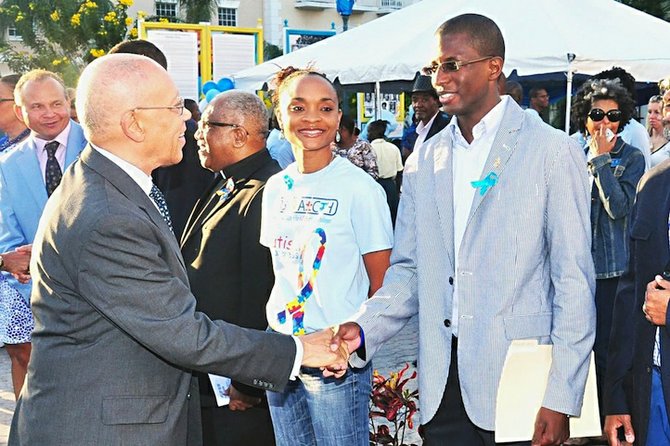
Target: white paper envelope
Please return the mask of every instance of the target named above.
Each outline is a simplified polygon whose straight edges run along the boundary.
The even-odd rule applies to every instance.
[[[551,362],[552,345],[538,345],[537,340],[514,340],[508,351],[497,394],[495,433],[495,442],[531,441],[533,435],[535,419],[545,394]],[[601,435],[594,361],[591,353],[589,370],[581,416],[570,418],[570,437],[591,437]]]

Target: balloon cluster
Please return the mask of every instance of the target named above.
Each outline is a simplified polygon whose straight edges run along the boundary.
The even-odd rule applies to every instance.
[[[202,90],[205,97],[206,102],[208,103],[212,101],[214,97],[221,93],[235,88],[233,80],[227,77],[223,77],[216,82],[212,81],[209,81],[204,84]]]

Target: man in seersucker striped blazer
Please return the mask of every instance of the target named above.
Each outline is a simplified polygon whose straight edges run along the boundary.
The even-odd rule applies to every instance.
[[[413,314],[419,313],[419,384],[425,445],[494,445],[495,403],[498,384],[509,344],[516,339],[536,339],[543,343],[553,343],[553,361],[543,402],[537,417],[533,445],[558,445],[569,436],[568,417],[580,414],[595,326],[594,293],[594,271],[590,251],[589,187],[583,153],[567,135],[527,116],[508,96],[499,97],[496,84],[504,63],[504,42],[498,26],[488,18],[470,13],[450,19],[437,30],[438,56],[425,70],[431,77],[446,112],[455,117],[445,129],[413,153],[406,163],[392,258],[383,286],[350,322],[342,325],[338,334],[355,353],[349,363],[359,367],[371,358],[383,342],[395,334]]]

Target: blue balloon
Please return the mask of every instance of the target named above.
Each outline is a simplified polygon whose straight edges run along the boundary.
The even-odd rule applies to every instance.
[[[223,77],[217,83],[217,89],[222,92],[230,90],[235,88],[233,80],[229,78]]]
[[[216,89],[210,89],[205,95],[205,97],[208,103],[212,101],[219,93],[220,95],[220,91]]]
[[[216,83],[213,81],[208,81],[203,85],[202,90],[203,94],[207,94],[207,92],[213,89],[217,89],[217,83]]]

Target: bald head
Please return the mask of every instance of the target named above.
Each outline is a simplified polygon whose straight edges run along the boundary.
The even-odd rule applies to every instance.
[[[185,143],[185,122],[191,115],[184,107],[177,88],[166,71],[157,63],[143,56],[131,54],[111,54],[97,59],[86,67],[80,79],[77,92],[77,111],[87,138],[91,143],[112,153],[129,162],[149,174],[158,167],[176,164],[183,158],[182,149]]]
[[[95,143],[100,144],[122,131],[119,125],[123,113],[133,108],[144,104],[156,87],[166,81],[172,82],[167,73],[159,64],[143,56],[132,54],[111,54],[95,60],[84,69],[78,84],[76,110],[88,140]]]

